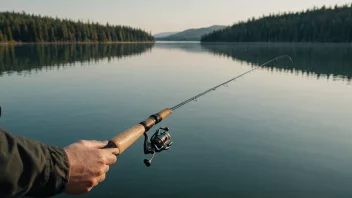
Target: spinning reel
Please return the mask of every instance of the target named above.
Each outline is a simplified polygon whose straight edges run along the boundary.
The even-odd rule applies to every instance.
[[[170,131],[168,127],[163,127],[165,128],[159,127],[161,128],[157,129],[155,133],[151,136],[150,141],[148,141],[148,137],[147,133],[144,133],[145,138],[144,143],[144,154],[151,154],[153,155],[151,159],[144,159],[144,162],[147,167],[151,166],[151,163],[156,153],[159,152],[166,150],[167,150],[171,147],[173,143],[171,140],[171,135],[166,131]]]

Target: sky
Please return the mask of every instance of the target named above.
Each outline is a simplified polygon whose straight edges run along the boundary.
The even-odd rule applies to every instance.
[[[180,31],[191,28],[195,28],[206,27],[214,25],[231,25],[239,21],[254,17],[258,17],[272,13],[277,13],[287,11],[299,11],[316,6],[320,7],[323,5],[340,5],[352,2],[344,0],[171,0],[73,0],[0,0],[0,11],[23,11],[30,13],[38,14],[62,18],[68,18],[76,20],[93,21],[105,24],[126,25],[134,27],[138,27],[153,34],[163,32],[167,32]]]

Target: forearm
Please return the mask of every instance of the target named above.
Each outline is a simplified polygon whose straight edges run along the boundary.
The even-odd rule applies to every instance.
[[[48,197],[63,192],[64,189],[68,181],[69,173],[69,164],[66,154],[63,149],[43,144],[37,141],[28,139],[23,137],[15,137],[0,129],[0,197],[4,198],[9,197],[27,196],[36,197]]]

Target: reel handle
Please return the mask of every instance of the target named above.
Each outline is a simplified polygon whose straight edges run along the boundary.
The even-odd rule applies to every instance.
[[[156,114],[151,116],[144,121],[126,130],[120,134],[111,139],[105,148],[118,148],[119,150],[119,155],[122,153],[130,146],[141,136],[147,131],[162,120],[167,118],[172,112],[172,110],[168,108],[165,109]]]
[[[151,160],[145,159],[144,160],[144,164],[148,167],[150,167],[152,162]]]
[[[144,164],[148,167],[150,167],[152,163],[152,161],[155,155],[155,153],[154,151],[152,158],[150,159],[145,159],[143,160]]]

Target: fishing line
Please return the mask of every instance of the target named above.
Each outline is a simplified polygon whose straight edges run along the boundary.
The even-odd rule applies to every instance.
[[[291,57],[287,55],[282,55],[270,60],[263,64],[255,68],[245,72],[229,80],[207,90],[197,95],[190,98],[171,108],[169,108],[173,111],[179,108],[192,101],[194,101],[198,99],[200,97],[212,91],[214,91],[218,88],[222,86],[224,86],[233,81],[251,72],[269,64],[280,59],[287,58],[293,63],[293,61]]]

